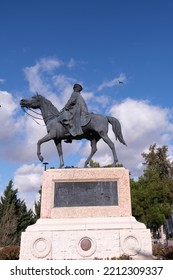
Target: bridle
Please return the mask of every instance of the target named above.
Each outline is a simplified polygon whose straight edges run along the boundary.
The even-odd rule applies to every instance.
[[[33,119],[38,125],[43,126],[47,126],[45,124],[41,124],[36,120],[40,120],[44,121],[44,119],[40,117],[33,116],[32,114],[28,113],[26,109],[25,108],[29,109],[27,110],[30,111],[37,115],[42,116],[42,114],[37,112],[32,109],[28,107],[22,107],[24,106],[21,107],[24,112],[25,113]],[[39,98],[39,96],[37,92],[36,96]]]
[[[35,121],[38,125],[45,126],[46,126],[45,124],[41,124],[37,121],[35,120],[40,120],[45,121],[45,123],[50,119],[53,117],[57,117],[58,115],[53,113],[52,111],[51,116],[45,117],[47,118],[33,116],[32,114],[28,113],[26,109],[25,108],[29,109],[27,110],[30,111],[37,115],[42,116],[42,114],[34,111],[34,110],[26,106],[27,107],[22,107],[22,110]],[[39,101],[41,104],[42,100],[37,92],[35,96]]]

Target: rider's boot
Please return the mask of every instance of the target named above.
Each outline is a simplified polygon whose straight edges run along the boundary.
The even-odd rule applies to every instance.
[[[67,139],[63,141],[66,143],[72,143],[72,139]]]
[[[66,143],[72,143],[72,139],[67,139],[63,141]],[[66,133],[65,136],[68,137],[72,135],[70,133]]]

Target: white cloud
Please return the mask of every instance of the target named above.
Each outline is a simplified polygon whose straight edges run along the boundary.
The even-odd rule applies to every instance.
[[[59,108],[61,109],[63,108],[67,101],[70,97],[73,90],[73,85],[75,81],[76,80],[71,77],[69,77],[63,74],[58,74],[53,76],[52,80],[54,84],[54,85],[58,90],[59,91],[57,96]]]
[[[0,78],[0,84],[3,84],[5,81],[5,79]]]
[[[24,70],[27,81],[28,79],[29,85],[29,90],[34,93],[37,92],[45,92],[49,91],[49,86],[46,84],[44,84],[39,73],[39,65],[35,64],[37,65],[30,67],[26,67]]]
[[[111,115],[119,119],[121,124],[124,137],[128,147],[124,146],[115,140],[111,126],[109,130],[109,136],[115,144],[119,161],[133,173],[136,174],[141,168],[141,164],[142,160],[141,153],[147,149],[151,144],[155,143],[159,145],[169,144],[172,138],[173,132],[173,126],[170,121],[171,115],[171,110],[152,105],[148,101],[140,100],[126,99],[120,103],[112,106],[109,111]],[[16,100],[12,94],[5,91],[0,91],[0,103],[2,106],[0,109],[0,126],[3,127],[0,136],[1,140],[0,147],[0,157],[4,158],[8,161],[15,161],[23,163],[39,162],[37,158],[36,151],[37,141],[46,134],[46,127],[37,125],[31,118],[21,113],[17,115],[20,109],[18,100]],[[71,94],[73,85],[76,81],[74,78],[61,73],[57,74],[55,71],[64,63],[58,60],[43,58],[33,66],[25,68],[26,77],[29,83],[31,92],[38,91],[49,99],[60,110],[64,106]],[[81,157],[79,166],[84,163],[90,152],[90,143],[85,144],[81,141],[74,141],[73,144],[63,144],[63,151],[65,158],[65,166],[67,157]],[[106,109],[109,101],[108,96],[100,95],[96,95],[91,91],[82,90],[82,94],[90,110],[96,112],[100,112]],[[98,151],[93,159],[100,162],[102,166],[112,162],[112,155],[110,149],[103,141],[99,141],[98,146]],[[57,165],[54,167],[58,167],[58,155],[53,140],[42,145],[42,153],[45,159],[50,164],[57,156]],[[110,87],[118,85],[119,81],[126,82],[126,78],[124,74],[120,74],[120,76],[108,82],[103,83],[99,88]],[[28,181],[28,190],[33,183],[37,181],[37,175],[31,172]],[[15,176],[18,180],[23,176],[20,169],[20,177],[17,172]],[[43,121],[39,121],[41,125]]]
[[[126,136],[132,143],[136,141],[136,139],[144,139],[150,135],[150,139],[159,139],[161,142],[163,137],[164,139],[166,135],[170,137],[170,133],[173,129],[173,125],[171,124],[169,119],[170,115],[170,110],[162,108],[161,107],[152,105],[146,101],[142,100],[134,100],[129,98],[125,100],[120,104],[113,106],[110,110],[111,115],[115,116],[121,120]]]
[[[37,152],[37,141],[47,134],[46,127],[42,125],[44,121],[38,120],[41,126],[34,122],[32,118],[28,116],[23,114],[21,110],[21,115],[17,115],[20,111],[19,101],[14,98],[10,93],[4,91],[0,91],[0,98],[2,106],[0,109],[0,124],[1,128],[0,139],[0,158],[12,162],[28,163],[33,162],[39,162],[36,152]],[[53,141],[49,141],[41,146],[42,154],[45,160],[51,164],[52,159],[58,158],[56,162],[55,167],[59,167],[59,160],[57,151]],[[76,141],[72,144],[64,145],[63,150],[65,156],[68,157],[77,153],[78,153],[81,143]],[[58,105],[60,103],[55,94],[50,95],[50,99],[55,101]]]
[[[119,85],[120,83],[124,83],[126,82],[126,78],[125,74],[122,73],[118,76],[120,77],[116,77],[113,79],[112,80],[103,82],[98,88],[97,90],[100,91],[104,88],[111,88],[111,87]]]
[[[1,102],[0,113],[0,125],[1,129],[0,138],[0,158],[9,161],[27,162],[31,160],[37,159],[36,154],[36,146],[37,140],[46,134],[46,127],[38,126],[32,119],[27,116],[23,115],[18,115],[20,107],[18,101],[12,95],[12,94],[5,91],[0,91],[0,98]]]
[[[46,94],[50,91],[51,87],[50,87],[49,83],[45,82],[43,78],[42,79],[42,75],[44,72],[49,73],[58,68],[63,64],[60,60],[56,59],[48,58],[42,58],[41,60],[37,62],[34,66],[23,68],[27,81],[28,79],[30,91],[35,93],[35,92],[39,91],[42,94]]]
[[[116,149],[119,160],[124,166],[130,170],[133,176],[137,176],[141,174],[142,170],[141,166],[142,166],[143,159],[141,155],[142,152],[147,150],[149,146],[155,143],[158,145],[169,145],[170,142],[173,136],[173,126],[171,122],[171,110],[152,105],[146,101],[140,100],[127,99],[116,105],[112,106],[110,110],[110,114],[115,117],[119,119],[121,125],[124,138],[128,146],[127,147],[116,141],[110,125],[109,136],[115,144]],[[101,140],[98,144],[98,150],[93,159],[101,164],[101,166],[112,163],[112,154],[108,146]],[[79,164],[83,164],[84,158],[86,159],[90,152],[90,147],[88,142],[82,150],[82,158]]]
[[[2,109],[1,114],[3,111],[4,115],[6,113],[8,115],[12,115],[14,111],[17,107],[17,105],[14,101],[11,93],[10,93],[6,91],[0,91],[0,95],[1,105],[2,106],[1,111]]]
[[[57,74],[57,69],[59,70],[60,66],[64,65],[66,68],[74,66],[75,62],[72,58],[69,63],[70,64],[66,64],[61,61],[54,59],[43,58],[34,65],[30,67],[25,67],[24,71],[26,78],[29,83],[29,88],[31,92],[38,92],[53,102],[54,105],[60,110],[62,109],[70,97],[73,90],[73,84],[77,82],[82,84],[82,81],[76,81],[76,78],[60,73]],[[104,96],[96,97],[93,92],[87,92],[83,90],[82,93],[86,101],[90,102],[91,109],[99,107],[104,107],[108,101],[107,97]]]
[[[1,103],[0,112],[0,128],[1,126],[0,140],[5,139],[6,141],[14,135],[18,129],[20,124],[20,119],[17,120],[16,115],[17,108],[18,108],[16,100],[13,98],[12,94],[6,91],[0,91],[0,105]]]
[[[59,68],[62,64],[63,66],[63,62],[62,61],[55,58],[56,59],[52,58],[43,58],[36,64],[39,66],[39,70],[41,71],[45,71],[47,72],[54,71],[52,70]]]
[[[40,163],[40,165],[30,164],[31,165],[24,164],[24,165],[18,168],[15,173],[14,180],[14,184],[15,188],[17,188],[20,193],[26,193],[32,191],[37,191],[39,187],[41,184],[41,175],[43,171],[43,167]]]
[[[14,188],[17,188],[19,193],[19,197],[26,202],[27,206],[32,209],[32,207],[37,197],[37,194],[40,187],[42,183],[42,178],[43,166],[41,165],[37,165],[31,164],[29,165],[25,164],[17,169],[14,176]]]
[[[14,98],[11,93],[4,91],[0,91],[1,108],[0,109],[0,125],[1,129],[0,138],[0,155],[1,159],[5,159],[11,161],[17,161],[19,162],[32,160],[35,158],[36,150],[36,143],[41,134],[43,137],[46,133],[45,127],[40,126],[38,131],[38,126],[32,119],[27,116],[23,115],[18,115],[20,108],[19,101]]]
[[[63,74],[61,74],[53,76],[53,81],[56,87],[57,85],[60,90],[64,90],[67,87],[71,86],[74,82],[75,81],[74,79]]]
[[[82,95],[85,101],[89,101],[93,100],[94,97],[95,99],[94,93],[90,91],[90,92],[84,90],[84,91],[81,92]]]
[[[74,68],[76,65],[76,61],[72,58],[71,58],[67,65],[69,69],[70,68]]]

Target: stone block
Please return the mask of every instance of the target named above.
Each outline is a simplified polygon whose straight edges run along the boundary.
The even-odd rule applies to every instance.
[[[22,233],[21,242],[20,259],[102,259],[118,257],[124,254],[130,256],[134,259],[139,259],[152,258],[152,253],[150,232],[143,223],[140,223],[132,216],[131,209],[130,186],[129,181],[129,171],[124,168],[105,168],[75,169],[51,169],[44,172],[42,186],[41,217],[34,225],[30,226]]]
[[[48,218],[93,217],[131,216],[131,202],[129,182],[129,171],[124,168],[82,168],[76,169],[72,168],[70,169],[50,169],[43,173],[42,195],[41,214],[41,218]],[[61,194],[60,201],[60,206],[56,207],[55,199],[58,193]],[[99,201],[95,199],[95,205],[94,202],[94,198],[91,202],[91,197],[96,198],[99,196]],[[87,184],[89,189],[89,184],[94,187],[87,191]],[[83,189],[79,196],[79,188]],[[69,205],[73,196],[73,204]],[[58,191],[58,186],[62,189]],[[62,190],[63,183],[65,188]],[[69,201],[68,205],[64,204]],[[64,207],[60,207],[62,203]],[[76,192],[76,198],[75,195],[75,190]],[[79,197],[77,201],[77,197]]]

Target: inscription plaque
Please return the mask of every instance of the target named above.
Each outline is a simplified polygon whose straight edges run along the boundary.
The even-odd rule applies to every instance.
[[[96,182],[56,182],[55,184],[54,199],[54,207],[68,207],[89,206],[109,206],[118,205],[118,200],[117,181],[98,181]]]

